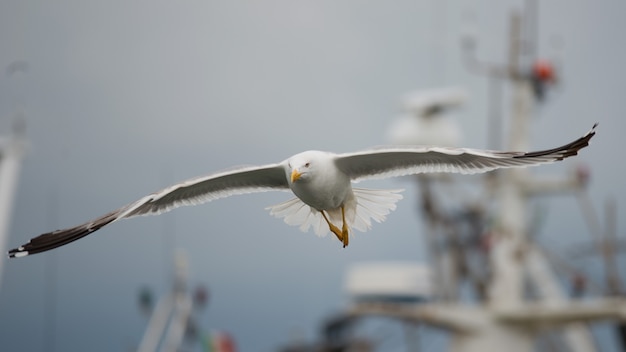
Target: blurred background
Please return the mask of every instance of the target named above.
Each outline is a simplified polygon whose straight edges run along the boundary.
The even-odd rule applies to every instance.
[[[347,152],[394,141],[389,132],[396,121],[409,112],[407,93],[452,86],[464,89],[464,103],[445,116],[457,124],[460,146],[479,148],[507,148],[514,93],[509,75],[496,69],[510,62],[511,13],[530,16],[523,33],[529,40],[516,66],[520,73],[548,78],[550,87],[534,88],[528,123],[528,149],[548,149],[574,140],[599,122],[598,135],[575,159],[531,170],[534,175],[585,175],[585,201],[570,193],[533,202],[534,234],[543,247],[564,257],[568,265],[604,284],[602,255],[582,254],[592,239],[584,210],[593,205],[603,229],[614,225],[621,240],[626,199],[626,169],[619,154],[626,146],[623,97],[626,87],[625,2],[617,0],[594,2],[549,1],[532,8],[523,0],[423,1],[123,1],[91,2],[64,0],[58,1],[5,1],[0,3],[0,135],[26,140],[4,249],[16,247],[39,233],[79,224],[178,181],[241,164],[271,164],[308,149]],[[195,207],[181,208],[167,214],[119,222],[82,240],[53,251],[17,260],[4,259],[0,288],[0,342],[6,351],[132,351],[139,347],[150,316],[137,301],[154,302],[171,290],[177,248],[185,252],[189,291],[204,290],[208,302],[192,314],[201,336],[231,335],[239,351],[275,351],[287,345],[306,345],[318,340],[323,321],[347,308],[351,298],[345,287],[346,273],[355,263],[377,261],[428,262],[427,219],[421,211],[423,191],[413,179],[401,178],[367,183],[364,187],[406,189],[396,211],[367,233],[357,233],[346,250],[332,237],[317,238],[268,215],[264,208],[292,197],[287,193],[266,193],[234,197]],[[600,328],[594,338],[601,350],[619,351],[619,341],[609,328]],[[445,333],[428,330],[424,350],[448,349]],[[377,350],[407,350],[401,342]],[[203,350],[201,342],[190,343],[182,350]],[[460,194],[444,197],[452,208]],[[562,274],[560,283],[567,291],[569,274]],[[390,326],[384,336],[393,337],[399,327]],[[549,78],[536,60],[548,62]],[[476,186],[462,188],[477,198]],[[615,267],[624,267],[624,259],[617,256]]]

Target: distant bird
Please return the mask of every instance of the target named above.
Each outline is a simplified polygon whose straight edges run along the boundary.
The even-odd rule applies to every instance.
[[[531,152],[509,152],[456,148],[408,146],[396,147],[383,147],[351,153],[337,154],[319,151],[307,151],[293,156],[279,163],[261,166],[243,167],[211,174],[174,185],[147,196],[86,223],[70,228],[46,233],[32,239],[26,244],[8,252],[9,257],[21,257],[53,249],[77,240],[117,220],[142,215],[156,215],[184,205],[195,205],[234,195],[273,190],[290,190],[298,197],[268,208],[271,214],[284,220],[287,224],[298,226],[305,232],[312,226],[317,236],[326,235],[329,229],[342,243],[344,248],[348,245],[351,228],[364,232],[371,227],[371,220],[382,222],[402,196],[398,193],[403,190],[379,190],[352,188],[352,182],[424,173],[445,172],[468,174],[485,172],[500,168],[524,167],[550,163],[576,155],[579,150],[587,146],[595,133],[596,123],[586,135],[570,143],[553,149]]]

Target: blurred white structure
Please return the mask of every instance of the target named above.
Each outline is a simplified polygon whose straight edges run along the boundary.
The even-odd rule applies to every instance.
[[[348,271],[344,289],[352,300],[358,302],[419,302],[429,300],[432,295],[432,279],[430,270],[426,265],[410,262],[370,262],[353,265]]]
[[[17,127],[11,136],[4,138],[0,138],[0,252],[3,256],[6,252],[6,243],[11,218],[12,214],[13,204],[22,158],[25,152],[26,144],[22,133]],[[5,260],[0,260],[0,283],[1,281]]]
[[[188,260],[184,251],[179,250],[175,253],[174,262],[175,269],[172,288],[169,294],[162,298],[159,302],[152,315],[138,350],[140,352],[167,351],[177,351],[181,348],[190,319],[193,306],[192,298],[187,294],[188,268]]]
[[[468,100],[468,94],[462,88],[445,88],[439,89],[410,92],[402,100],[402,114],[390,125],[387,138],[391,143],[401,145],[419,145],[458,146],[461,142],[461,133],[460,129],[454,120],[448,118],[445,113],[449,109],[460,106]]]

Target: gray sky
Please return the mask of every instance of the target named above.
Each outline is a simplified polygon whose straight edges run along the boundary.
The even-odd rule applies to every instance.
[[[8,132],[16,110],[24,109],[31,146],[22,171],[9,244],[11,248],[42,232],[81,223],[174,182],[236,165],[276,162],[308,148],[343,152],[386,143],[383,133],[399,110],[399,98],[408,91],[450,85],[464,86],[471,94],[470,104],[457,113],[467,147],[486,147],[486,80],[467,71],[462,64],[458,38],[470,21],[480,37],[478,53],[485,60],[497,62],[505,59],[508,10],[521,6],[521,1],[307,1],[123,1],[92,2],[66,1],[5,1],[0,3],[0,69],[19,59],[29,62],[29,72],[0,76],[0,132]],[[132,349],[139,341],[146,323],[136,305],[138,289],[147,284],[160,294],[166,290],[172,249],[183,247],[190,257],[193,283],[205,283],[211,290],[211,303],[200,319],[204,328],[232,332],[243,351],[268,351],[298,335],[312,340],[322,319],[346,304],[341,285],[346,267],[353,262],[376,260],[425,260],[420,221],[416,214],[415,188],[407,180],[397,179],[373,184],[377,187],[406,188],[405,198],[384,224],[376,224],[369,233],[358,233],[346,250],[332,237],[318,238],[269,216],[264,208],[291,196],[280,192],[234,197],[196,207],[179,209],[166,215],[124,221],[56,251],[6,263],[0,293],[0,341],[7,350],[43,350],[46,343],[54,342],[57,351],[107,351]],[[590,192],[600,207],[607,196],[614,196],[620,205],[619,218],[624,218],[626,168],[613,157],[626,146],[624,108],[626,47],[624,43],[626,3],[622,1],[589,2],[560,0],[541,4],[539,53],[561,63],[561,81],[548,103],[538,108],[531,127],[533,148],[555,147],[586,132],[595,121],[601,122],[597,136],[579,158],[535,171],[544,174],[562,174],[582,162],[592,169]],[[576,203],[571,196],[542,201],[550,212],[542,230],[548,244],[563,245],[588,238]],[[56,321],[53,341],[44,331],[50,273],[56,277]]]

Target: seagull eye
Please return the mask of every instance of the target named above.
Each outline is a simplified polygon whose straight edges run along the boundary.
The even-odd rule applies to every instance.
[[[305,167],[307,167],[307,169],[310,165],[310,162],[306,162],[308,163],[305,163]]]

